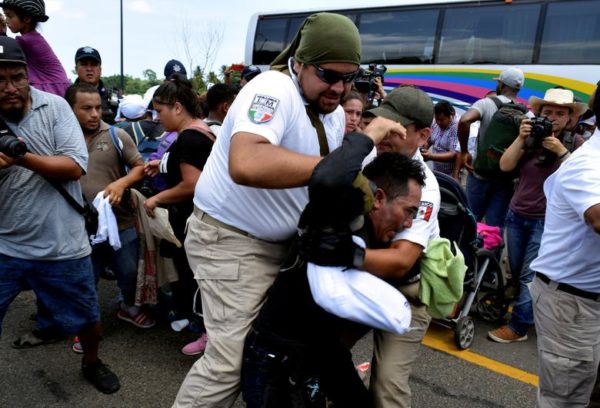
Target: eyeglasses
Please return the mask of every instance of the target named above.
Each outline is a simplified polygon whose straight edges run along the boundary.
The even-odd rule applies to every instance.
[[[24,75],[19,75],[13,77],[9,79],[0,79],[0,89],[3,90],[7,88],[9,83],[14,87],[18,89],[20,89],[28,86],[29,85],[28,81],[28,77]]]
[[[359,70],[357,70],[354,72],[342,74],[335,71],[323,68],[315,64],[315,72],[317,77],[324,82],[331,85],[335,84],[341,80],[344,84],[352,82],[355,80],[358,74]]]

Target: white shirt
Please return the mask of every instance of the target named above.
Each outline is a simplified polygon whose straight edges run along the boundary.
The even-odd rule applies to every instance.
[[[580,289],[600,294],[600,234],[596,233],[591,226],[585,223],[584,214],[589,208],[600,203],[600,166],[598,162],[600,155],[600,131],[597,129],[592,137],[571,155],[554,174],[549,177],[544,184],[544,190],[547,200],[544,231],[538,256],[531,264],[531,269],[542,273],[555,281],[568,284]]]
[[[248,132],[262,136],[273,144],[304,155],[320,156],[320,151],[317,134],[306,113],[305,102],[294,80],[286,75],[276,71],[268,71],[259,75],[243,87],[231,107],[224,121],[219,135],[195,189],[194,204],[211,216],[225,223],[243,230],[259,238],[271,241],[278,241],[288,239],[294,235],[300,215],[308,201],[308,192],[306,187],[283,189],[261,189],[238,185],[231,179],[228,166],[229,150],[232,136],[239,132]],[[333,113],[320,116],[324,126],[330,151],[340,146],[343,138],[345,123],[345,113],[340,105]]]
[[[413,222],[411,227],[404,230],[396,234],[393,241],[406,240],[417,244],[423,247],[425,252],[429,241],[440,237],[440,232],[438,220],[438,216],[441,200],[439,185],[433,173],[425,163],[419,149],[411,159],[419,161],[422,165],[425,171],[426,178],[422,193],[419,209]]]

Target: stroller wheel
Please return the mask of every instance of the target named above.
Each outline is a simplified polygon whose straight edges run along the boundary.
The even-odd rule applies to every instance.
[[[495,323],[500,321],[504,317],[508,310],[508,304],[500,298],[497,293],[487,293],[477,302],[476,306],[476,310],[480,317],[484,320],[488,322]]]
[[[459,319],[456,324],[455,339],[455,343],[457,347],[461,350],[465,350],[471,346],[474,339],[475,328],[473,319],[469,316],[466,316]]]

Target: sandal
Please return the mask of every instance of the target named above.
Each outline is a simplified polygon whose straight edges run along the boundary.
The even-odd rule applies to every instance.
[[[25,349],[32,348],[38,346],[55,343],[61,341],[65,337],[49,337],[47,338],[39,337],[41,331],[37,330],[33,330],[32,332],[26,333],[22,335],[14,341],[11,345],[12,348],[17,349]]]
[[[155,321],[144,313],[140,312],[134,316],[131,315],[122,309],[117,312],[117,318],[130,323],[139,328],[148,329],[154,327],[156,323]]]
[[[83,348],[78,336],[75,336],[72,341],[72,348],[71,346],[72,351],[78,354],[83,354],[84,352]]]

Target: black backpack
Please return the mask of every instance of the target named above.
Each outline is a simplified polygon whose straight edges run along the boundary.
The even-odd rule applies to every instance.
[[[499,161],[503,153],[518,136],[521,120],[526,117],[527,109],[523,104],[510,102],[505,104],[498,97],[490,97],[497,106],[497,111],[493,114],[485,134],[480,135],[477,145],[477,155],[474,164],[474,169],[476,173],[484,177],[492,179],[504,178],[512,178],[512,173],[506,173],[500,170]]]

